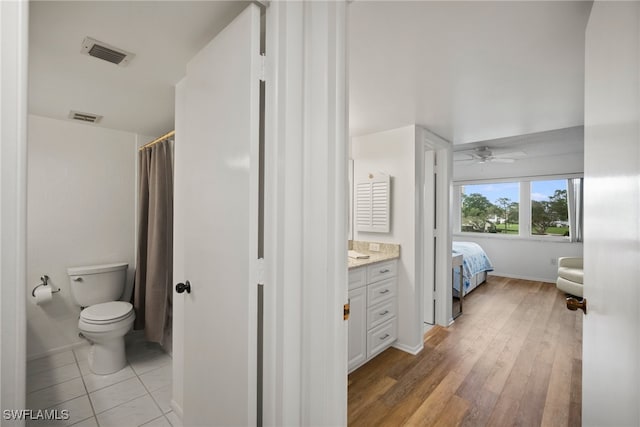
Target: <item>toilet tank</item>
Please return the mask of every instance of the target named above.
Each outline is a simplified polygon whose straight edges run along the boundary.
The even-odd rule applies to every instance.
[[[68,268],[67,271],[70,281],[71,294],[78,305],[82,307],[87,307],[96,304],[119,300],[124,290],[126,282],[126,276],[128,265],[127,263],[115,263],[111,264],[85,266]]]

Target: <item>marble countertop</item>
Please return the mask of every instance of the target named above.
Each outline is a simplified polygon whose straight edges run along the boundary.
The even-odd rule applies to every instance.
[[[400,245],[396,244],[383,243],[356,241],[349,241],[349,249],[354,250],[365,255],[369,255],[369,258],[360,259],[348,258],[348,268],[350,269],[388,260],[400,258]],[[373,251],[369,249],[371,243],[377,244],[379,247],[379,251]]]
[[[399,254],[394,254],[396,255],[391,254],[376,252],[366,252],[367,255],[370,255],[370,257],[366,259],[358,259],[348,258],[348,267],[349,269],[371,264],[382,261],[399,258]],[[364,251],[360,253],[365,253]]]

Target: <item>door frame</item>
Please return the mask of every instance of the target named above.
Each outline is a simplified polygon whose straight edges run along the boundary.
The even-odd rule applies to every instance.
[[[347,425],[347,324],[343,319],[343,306],[347,301],[348,180],[346,2],[277,2],[269,2],[266,14],[265,205],[264,337],[263,416],[264,425]]]
[[[437,243],[436,228],[430,225],[438,225],[436,211],[438,205],[437,194],[437,150],[433,148],[431,144],[425,142],[422,154],[423,158],[422,183],[421,190],[422,216],[416,219],[422,223],[422,263],[417,263],[419,271],[421,270],[421,283],[423,290],[423,329],[426,330],[435,324],[435,311],[436,297],[435,286],[437,282],[436,278],[436,274],[439,270],[436,261],[436,251],[433,243],[435,238]],[[432,312],[429,321],[425,316],[430,304]],[[435,194],[431,192],[435,187]]]
[[[26,178],[28,52],[28,1],[22,0],[11,2],[0,2],[0,41],[2,45],[0,63],[0,98],[1,102],[0,129],[0,195],[2,202],[2,213],[0,217],[0,229],[2,236],[0,264],[1,277],[0,288],[0,317],[3,328],[0,343],[0,408],[5,409],[24,409],[26,397],[26,278]],[[1,425],[24,425],[24,420],[3,420]]]
[[[437,159],[435,171],[438,177],[437,183],[436,218],[437,229],[435,233],[436,241],[436,260],[435,323],[447,327],[452,321],[452,308],[450,303],[452,296],[451,284],[452,276],[451,264],[452,230],[451,204],[452,198],[452,175],[453,167],[452,144],[444,139],[420,126],[416,126],[416,143],[415,150],[416,172],[416,267],[416,283],[420,284],[417,288],[421,331],[422,331],[426,290],[424,288],[425,267],[424,262],[425,245],[432,243],[426,241],[424,219],[425,211],[423,190],[425,179],[425,151],[434,151]]]

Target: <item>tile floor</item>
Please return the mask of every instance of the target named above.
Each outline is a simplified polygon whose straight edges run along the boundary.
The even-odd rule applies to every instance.
[[[181,422],[170,406],[172,382],[171,359],[158,345],[144,342],[139,335],[127,336],[127,353],[128,365],[117,373],[103,376],[94,374],[89,370],[87,361],[88,345],[72,350],[27,362],[27,408],[32,409],[48,409],[69,410],[69,420],[50,421],[40,420],[29,421],[26,425],[35,427],[56,426],[101,427],[139,427],[182,427]]]

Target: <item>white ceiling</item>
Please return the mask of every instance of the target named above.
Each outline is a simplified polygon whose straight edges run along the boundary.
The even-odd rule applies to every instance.
[[[183,77],[186,63],[234,17],[246,6],[247,2],[165,1],[68,1],[31,1],[30,5],[29,100],[29,111],[34,114],[66,120],[71,109],[105,116],[99,126],[155,136],[174,129],[174,85]],[[136,54],[128,66],[121,67],[80,53],[82,41],[87,36]]]
[[[350,130],[353,136],[417,123],[458,144],[577,126],[583,124],[584,32],[592,2],[429,2],[355,2],[349,5]],[[70,109],[103,115],[101,126],[149,135],[159,135],[173,128],[174,86],[182,77],[188,60],[244,8],[247,2],[193,1],[106,1],[30,2],[30,62],[29,111],[34,114],[66,120]],[[126,68],[80,54],[81,44],[86,35],[137,54]]]
[[[584,75],[584,38],[591,2],[519,2],[366,2],[356,1],[350,5],[349,31],[350,43],[350,131],[354,136],[416,123],[425,126],[446,139],[458,144],[583,125]]]

